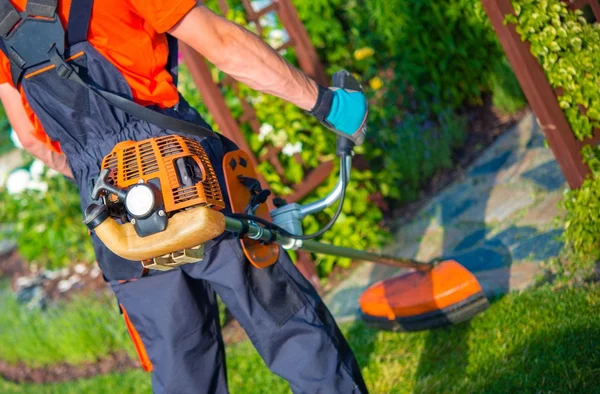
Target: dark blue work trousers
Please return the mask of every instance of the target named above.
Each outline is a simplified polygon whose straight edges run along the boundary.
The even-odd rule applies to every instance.
[[[367,393],[366,388],[353,354],[331,315],[314,289],[295,267],[286,253],[282,251],[276,264],[266,269],[257,269],[247,262],[238,240],[229,236],[207,250],[203,261],[168,272],[158,272],[134,281],[122,283],[114,282],[113,287],[119,301],[125,308],[131,321],[140,334],[154,368],[152,377],[154,393],[227,393],[224,346],[220,331],[219,316],[214,291],[218,294],[244,329],[271,371],[287,380],[294,393]],[[268,393],[270,388],[265,387],[263,392]]]

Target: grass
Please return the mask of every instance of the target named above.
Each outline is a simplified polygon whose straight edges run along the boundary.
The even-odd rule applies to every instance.
[[[3,293],[0,287],[0,359],[13,363],[23,362],[32,367],[37,367],[62,362],[77,364],[87,361],[94,361],[98,358],[126,348],[131,354],[135,354],[122,318],[118,312],[116,301],[107,295],[77,298],[70,302],[67,307],[61,303],[43,312],[39,310],[27,310],[18,304],[14,296]]]
[[[446,329],[414,334],[379,332],[367,328],[361,323],[343,327],[361,366],[371,393],[504,393],[575,392],[600,393],[600,284],[586,288],[554,290],[550,288],[543,288],[520,294],[512,294],[494,302],[490,309],[470,322]],[[249,342],[228,348],[227,355],[230,388],[232,393],[269,393],[288,393],[289,389],[284,381],[270,373]],[[119,392],[124,393],[150,393],[149,376],[136,370],[122,375],[111,375],[83,381],[53,385],[16,385],[0,381],[0,393],[58,393],[62,394]]]

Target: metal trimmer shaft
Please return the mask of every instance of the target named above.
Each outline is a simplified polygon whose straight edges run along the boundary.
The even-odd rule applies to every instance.
[[[410,268],[423,271],[429,270],[435,266],[433,263],[426,263],[407,258],[401,258],[363,251],[327,244],[320,243],[312,240],[306,241],[302,241],[287,237],[276,232],[265,228],[253,222],[241,219],[226,217],[226,231],[240,234],[247,227],[247,236],[251,239],[274,242],[280,245],[285,249],[290,250],[296,250],[298,249],[310,252],[372,262],[399,268]]]

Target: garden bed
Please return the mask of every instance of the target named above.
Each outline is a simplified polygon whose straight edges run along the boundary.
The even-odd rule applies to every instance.
[[[453,152],[453,168],[441,170],[430,179],[423,187],[419,198],[415,201],[394,206],[389,205],[379,197],[375,202],[379,204],[385,214],[384,222],[386,227],[401,225],[410,221],[428,201],[440,191],[464,175],[466,170],[475,159],[501,135],[519,122],[529,110],[528,107],[514,114],[504,114],[498,111],[492,104],[491,96],[485,96],[483,106],[465,108],[459,113],[468,119],[467,126],[467,135],[464,145]]]

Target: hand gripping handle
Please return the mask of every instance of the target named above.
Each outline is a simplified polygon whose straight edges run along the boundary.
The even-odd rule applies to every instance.
[[[364,92],[362,86],[356,78],[349,72],[345,70],[342,70],[335,73],[332,78],[332,88],[339,88],[347,90]],[[364,143],[367,131],[366,118],[364,125],[357,131],[351,137],[339,132],[335,132],[341,137],[338,137],[338,155],[341,150],[348,150],[354,147],[354,145],[360,145]],[[348,144],[349,141],[353,144]]]

